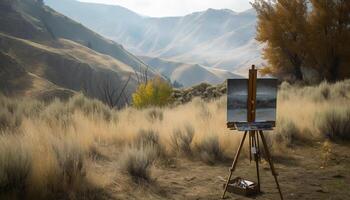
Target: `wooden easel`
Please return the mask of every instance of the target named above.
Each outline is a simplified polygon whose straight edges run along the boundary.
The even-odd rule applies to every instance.
[[[235,156],[234,160],[230,169],[230,173],[226,183],[222,198],[224,199],[230,181],[233,173],[236,167],[241,150],[244,144],[244,142],[249,131],[249,140],[250,162],[252,159],[252,152],[254,155],[254,159],[256,164],[256,168],[258,185],[258,190],[260,193],[260,181],[259,166],[260,154],[259,149],[260,151],[259,136],[260,136],[262,142],[265,155],[268,162],[278,190],[281,200],[283,200],[283,196],[277,179],[277,174],[274,167],[268,147],[262,130],[246,130],[241,141]],[[254,66],[249,70],[248,93],[248,113],[247,117],[248,123],[255,122],[256,98],[256,91],[257,71]],[[228,128],[233,128],[232,126]]]

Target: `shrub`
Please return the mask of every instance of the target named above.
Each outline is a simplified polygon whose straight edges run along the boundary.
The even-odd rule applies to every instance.
[[[16,111],[17,112],[12,112],[12,113],[5,109],[0,109],[0,131],[4,131],[8,130],[13,131],[21,125],[22,119],[21,115]]]
[[[26,189],[27,180],[29,176],[31,169],[31,157],[27,148],[23,144],[17,137],[9,136],[5,137],[1,136],[0,139],[0,192],[10,192],[12,191],[22,195]]]
[[[345,108],[341,107],[342,108],[336,107],[330,107],[329,109],[316,115],[316,125],[320,133],[326,137],[333,140],[338,139],[345,139],[349,140],[350,138],[350,109],[349,107]]]
[[[66,128],[70,126],[72,122],[72,110],[70,110],[68,106],[57,99],[55,99],[52,103],[47,106],[47,107],[41,115],[41,118],[46,121],[49,125],[53,127],[58,125],[62,127]]]
[[[156,77],[148,82],[140,84],[136,91],[132,96],[133,101],[133,105],[137,108],[143,108],[153,106],[163,106],[168,104],[171,100],[172,89],[170,85],[159,77]]]
[[[293,146],[292,145],[299,137],[300,132],[294,122],[288,119],[283,118],[277,121],[277,123],[278,123],[274,132],[274,142],[276,142],[278,144],[284,144],[289,147]]]
[[[54,144],[53,148],[56,158],[58,165],[58,169],[57,176],[58,182],[52,182],[52,186],[55,190],[62,191],[72,190],[70,191],[78,190],[82,187],[85,180],[86,174],[84,163],[85,158],[84,152],[79,145],[74,142],[66,140],[68,141],[58,141]]]
[[[158,121],[162,121],[163,119],[163,111],[159,109],[155,108],[152,109],[147,112],[147,117],[149,120],[149,121],[153,123],[154,122],[158,120]]]
[[[217,161],[222,161],[224,157],[223,152],[220,146],[219,141],[217,136],[210,136],[206,137],[198,144],[196,146],[197,151],[201,160],[206,163],[210,165],[214,165]]]
[[[198,112],[197,114],[199,119],[206,120],[210,120],[212,118],[212,114],[208,106],[208,103],[201,99],[196,99],[194,100],[194,104],[197,108],[198,106]]]
[[[80,111],[86,115],[97,115],[102,116],[103,119],[107,121],[111,120],[112,116],[112,113],[110,108],[105,105],[100,101],[94,99],[90,99],[86,98],[83,94],[73,96],[69,101],[68,104],[68,108],[73,111],[79,110]]]
[[[119,161],[121,170],[125,171],[126,172],[131,176],[133,180],[137,182],[144,181],[149,181],[150,179],[150,168],[153,163],[155,159],[155,153],[153,148],[144,147],[140,148],[132,147],[127,147],[122,154]]]
[[[193,139],[194,133],[194,129],[190,124],[186,124],[184,130],[179,129],[175,129],[171,137],[171,144],[174,152],[177,152],[183,155],[190,156],[192,155],[191,144]]]
[[[135,147],[139,148],[140,149],[153,149],[157,156],[163,156],[164,154],[164,149],[159,140],[159,133],[151,129],[147,130],[145,130],[141,129],[138,134],[134,141]]]

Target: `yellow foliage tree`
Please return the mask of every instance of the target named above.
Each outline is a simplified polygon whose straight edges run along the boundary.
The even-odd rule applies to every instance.
[[[153,106],[163,106],[168,104],[171,100],[172,88],[170,84],[163,80],[159,77],[157,77],[145,83],[141,83],[138,87],[136,91],[132,96],[133,101],[133,105],[137,108],[143,108]]]
[[[282,78],[287,78],[290,74],[296,81],[303,81],[305,77],[302,69],[312,69],[318,72],[321,80],[325,79],[332,82],[350,77],[350,9],[350,0],[277,0],[273,1],[267,0],[254,0],[252,5],[257,12],[258,23],[257,24],[257,41],[267,44],[263,52],[263,56],[268,62],[269,66],[263,73],[271,73]]]
[[[270,71],[277,75],[282,73],[293,74],[295,80],[303,80],[302,70],[301,69],[305,56],[305,43],[307,39],[306,29],[307,25],[307,11],[306,0],[277,0],[276,3],[272,3],[265,0],[256,0],[252,5],[256,10],[258,14],[257,34],[256,39],[259,41],[267,44],[266,48],[264,49],[263,56],[270,64]]]

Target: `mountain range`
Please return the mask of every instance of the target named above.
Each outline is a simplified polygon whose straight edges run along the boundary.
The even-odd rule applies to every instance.
[[[197,77],[186,82],[195,83],[206,81],[212,83],[216,80],[222,81],[233,74],[245,72],[248,67],[253,64],[258,65],[262,64],[261,51],[264,46],[260,44],[255,40],[256,24],[256,12],[252,9],[238,13],[228,9],[223,9],[219,10],[211,9],[201,12],[196,12],[185,16],[173,17],[164,17],[158,18],[143,16],[120,6],[81,2],[74,0],[44,0],[47,5],[102,35],[121,44],[128,50],[141,58],[154,58],[164,60],[164,63],[169,62],[183,63],[179,66],[192,66],[203,71]],[[153,67],[159,68],[164,66],[155,66],[149,63],[150,59],[144,59],[145,63]],[[207,69],[215,69],[220,69],[220,73],[215,73]],[[179,77],[175,74],[170,74],[170,77]],[[197,72],[194,69],[187,72]]]
[[[0,5],[0,87],[1,92],[9,95],[46,96],[58,97],[79,91],[83,91],[89,96],[102,99],[108,95],[113,99],[120,95],[121,91],[125,91],[122,102],[127,101],[130,93],[134,91],[137,86],[139,77],[146,72],[150,77],[158,74],[147,66],[141,60],[124,49],[122,45],[105,38],[63,15],[46,6],[39,0],[1,0]]]

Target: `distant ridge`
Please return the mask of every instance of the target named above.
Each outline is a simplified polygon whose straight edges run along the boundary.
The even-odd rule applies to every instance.
[[[193,64],[176,62],[164,59],[147,57],[140,57],[143,61],[149,65],[161,74],[169,78],[174,82],[175,81],[180,83],[184,86],[187,87],[199,84],[205,82],[212,84],[221,84],[225,79],[230,78],[237,78],[242,76],[231,73],[227,71],[214,68],[210,68],[197,64]]]
[[[185,16],[177,17],[145,17],[120,6],[85,3],[72,0],[44,0],[49,6],[80,22],[95,31],[111,39],[120,43],[136,55],[159,58],[184,63],[196,63],[202,66],[210,67],[228,70],[231,73],[245,69],[254,63],[258,66],[264,62],[261,57],[261,51],[263,47],[255,39],[256,14],[253,9],[238,13],[228,9],[210,9],[200,12],[196,12]]]

